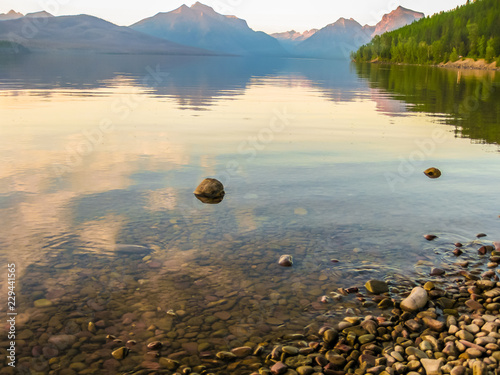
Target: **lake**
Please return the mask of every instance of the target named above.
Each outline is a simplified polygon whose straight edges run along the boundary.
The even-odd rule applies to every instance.
[[[35,54],[0,62],[1,159],[0,182],[0,258],[3,265],[15,264],[17,361],[19,369],[46,372],[69,367],[79,373],[129,373],[159,368],[159,360],[147,353],[145,344],[156,339],[165,343],[161,353],[197,369],[203,364],[216,373],[247,374],[259,367],[250,360],[229,368],[213,357],[218,351],[275,340],[285,334],[315,332],[324,324],[332,324],[346,315],[382,313],[363,287],[369,279],[385,279],[395,300],[428,277],[431,267],[441,267],[451,274],[458,271],[452,245],[459,240],[471,249],[459,259],[470,260],[478,273],[485,267],[474,248],[500,239],[500,204],[498,198],[500,178],[500,74],[493,72],[448,70],[428,67],[350,64],[346,61],[201,57]],[[205,177],[217,177],[225,186],[226,195],[220,204],[203,204],[192,193]],[[119,362],[110,353],[129,340],[137,342],[127,357]],[[422,172],[431,166],[441,169],[442,177],[432,180]],[[277,261],[282,254],[293,255],[293,267],[280,267]],[[359,287],[360,294],[339,295],[339,288]],[[1,272],[2,293],[7,294],[7,268]],[[6,342],[7,325],[2,327],[2,343]],[[434,241],[426,241],[424,234],[438,235]],[[319,302],[324,295],[331,297],[330,303]],[[477,241],[480,231],[489,235]]]

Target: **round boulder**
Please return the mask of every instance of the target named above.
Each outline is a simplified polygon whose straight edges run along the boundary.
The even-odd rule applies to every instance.
[[[223,197],[225,194],[224,187],[222,183],[216,179],[210,178],[206,178],[197,187],[194,192],[195,195],[200,197],[211,198],[213,199]]]

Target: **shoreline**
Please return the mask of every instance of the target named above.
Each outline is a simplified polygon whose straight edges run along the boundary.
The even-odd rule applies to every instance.
[[[395,63],[377,60],[377,59],[367,62],[373,64],[402,65],[411,66],[425,66],[443,68],[449,69],[479,71],[500,71],[500,67],[496,67],[496,62],[488,63],[483,59],[475,60],[471,58],[465,58],[467,59],[462,59],[455,62],[451,62],[435,64],[419,64],[399,63]]]
[[[488,243],[473,241],[463,247],[459,243],[454,251],[460,271],[448,272],[434,267],[426,281],[422,280],[402,301],[389,294],[385,281],[371,280],[364,287],[369,291],[362,296],[377,303],[381,314],[358,316],[351,311],[337,324],[325,324],[316,332],[288,334],[272,343],[263,343],[254,348],[248,347],[235,348],[230,351],[217,353],[216,358],[228,363],[220,373],[261,375],[342,375],[351,374],[396,375],[400,374],[419,375],[467,375],[500,375],[500,283],[499,278],[500,242]],[[475,251],[482,265],[488,258],[487,271],[482,272],[467,261],[460,261],[460,254]],[[178,375],[184,370],[182,364],[173,375]],[[219,373],[215,368],[210,374]]]

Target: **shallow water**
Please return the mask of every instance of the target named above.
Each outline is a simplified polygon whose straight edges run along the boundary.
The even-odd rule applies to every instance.
[[[156,56],[31,56],[0,62],[1,159],[0,184],[1,264],[16,263],[19,366],[46,371],[82,362],[96,373],[132,371],[158,367],[158,360],[147,356],[144,344],[153,338],[169,343],[162,355],[176,355],[192,367],[218,351],[274,339],[287,332],[301,332],[313,322],[313,328],[339,318],[349,308],[358,315],[375,309],[352,295],[328,304],[319,304],[320,297],[343,287],[361,286],[372,277],[387,280],[395,297],[427,276],[432,265],[454,272],[453,242],[471,242],[480,231],[488,234],[483,243],[500,239],[500,208],[498,204],[500,120],[499,75],[491,72],[461,72],[431,68],[351,65],[342,61],[300,60],[254,60],[235,58],[179,58]],[[216,177],[224,183],[227,195],[219,205],[204,205],[191,194],[204,177]],[[106,333],[139,342],[126,359],[118,363],[109,354],[118,344],[105,339]],[[71,347],[55,348],[49,337],[65,333],[78,339]],[[282,268],[276,264],[281,253],[294,255],[293,268]],[[431,180],[421,172],[432,166],[442,169],[442,178]],[[34,307],[34,300],[51,300],[50,307]],[[96,335],[87,331],[88,321],[98,322]],[[439,236],[430,243],[422,237],[428,232]],[[6,272],[2,272],[2,293],[7,293]]]

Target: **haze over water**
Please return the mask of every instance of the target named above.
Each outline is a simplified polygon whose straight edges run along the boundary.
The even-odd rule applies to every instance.
[[[1,168],[0,175],[0,259],[5,263],[17,263],[21,309],[27,329],[47,328],[50,316],[58,315],[64,327],[67,313],[78,312],[84,321],[99,312],[115,334],[134,331],[139,340],[149,338],[143,333],[151,323],[179,343],[207,343],[210,350],[233,347],[282,332],[299,330],[317,319],[333,319],[348,308],[370,309],[352,298],[334,306],[318,306],[318,299],[340,287],[361,286],[371,277],[410,286],[434,266],[450,266],[455,260],[446,250],[453,242],[473,240],[480,231],[499,239],[500,126],[499,75],[491,72],[459,72],[433,68],[372,65],[356,66],[343,61],[285,59],[199,58],[112,56],[32,55],[0,63]],[[219,205],[203,205],[191,192],[204,177],[216,177],[225,184],[226,196]],[[220,312],[216,302],[225,299],[229,318],[207,324],[206,318]],[[292,269],[279,268],[276,260],[285,253],[295,256]],[[132,355],[116,371],[137,369],[141,362]],[[38,298],[53,301],[50,310],[40,312],[32,306]],[[444,175],[434,181],[421,173],[429,167],[438,167]],[[145,245],[147,252],[117,251],[117,245]],[[34,339],[20,346],[19,358],[31,356]],[[171,321],[160,315],[171,309],[184,312]],[[135,327],[128,327],[123,315],[132,313]],[[429,244],[422,235],[436,233],[438,240]],[[97,350],[91,346],[82,349],[86,354]]]

